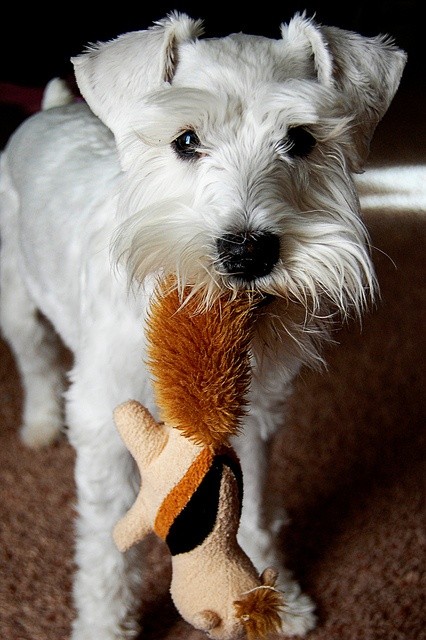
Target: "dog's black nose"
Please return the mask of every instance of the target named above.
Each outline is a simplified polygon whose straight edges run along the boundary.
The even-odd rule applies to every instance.
[[[229,275],[233,275],[248,281],[270,274],[274,266],[278,262],[280,251],[280,244],[279,237],[275,234],[266,230],[265,232],[245,232],[237,234],[228,233],[217,240],[217,248],[220,261],[222,266]]]

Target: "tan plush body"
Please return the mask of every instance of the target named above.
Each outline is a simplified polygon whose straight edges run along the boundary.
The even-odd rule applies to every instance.
[[[274,587],[276,572],[269,568],[260,577],[251,561],[238,544],[237,537],[242,501],[242,477],[238,459],[227,441],[237,431],[244,404],[244,395],[249,382],[249,346],[247,324],[253,320],[251,300],[226,300],[207,310],[200,311],[195,300],[180,308],[178,293],[174,290],[163,287],[152,310],[149,330],[151,365],[156,377],[156,393],[165,423],[157,423],[146,409],[136,401],[129,401],[116,408],[114,416],[119,433],[138,465],[143,480],[136,502],[114,528],[114,538],[118,548],[124,551],[153,531],[168,544],[172,558],[171,596],[183,619],[218,640],[232,640],[245,637],[260,638],[279,628],[283,597]],[[182,321],[188,329],[182,337],[178,326]]]
[[[268,571],[260,578],[252,563],[238,544],[236,537],[238,528],[241,502],[236,477],[226,465],[221,478],[218,499],[218,506],[213,529],[203,541],[192,549],[183,553],[172,554],[172,578],[170,590],[174,603],[183,618],[197,628],[208,632],[211,637],[226,640],[243,637],[250,633],[250,627],[257,624],[253,616],[258,615],[260,606],[262,619],[268,617],[268,622],[260,624],[270,630],[279,623],[278,610],[282,603],[280,594],[272,588],[275,577],[273,570]],[[163,538],[159,516],[163,503],[184,478],[193,475],[186,484],[192,487],[203,479],[204,462],[198,465],[197,473],[187,473],[206,449],[187,438],[177,429],[156,423],[148,411],[136,401],[130,401],[116,408],[115,419],[119,432],[137,462],[143,480],[139,494],[133,506],[115,528],[114,538],[118,547],[124,551],[152,531]],[[177,512],[183,501],[191,499],[191,489],[186,494],[183,489],[177,499],[171,501]],[[259,588],[260,605],[253,607],[253,592]],[[164,521],[173,509],[169,508],[161,520]],[[209,450],[210,457],[214,457],[214,452]],[[186,530],[189,537],[191,531]],[[263,592],[262,581],[265,585]]]

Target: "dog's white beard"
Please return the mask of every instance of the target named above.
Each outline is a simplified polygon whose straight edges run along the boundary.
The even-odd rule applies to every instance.
[[[157,274],[163,276],[175,273],[181,292],[190,284],[192,294],[202,289],[206,308],[225,289],[237,291],[241,288],[252,289],[275,298],[265,309],[259,328],[258,342],[262,355],[266,351],[278,358],[283,350],[290,352],[303,362],[314,366],[322,362],[321,348],[337,318],[361,315],[374,295],[376,285],[362,225],[345,229],[336,220],[325,221],[325,216],[318,212],[318,221],[306,220],[301,224],[300,217],[287,220],[282,259],[270,275],[245,283],[224,273],[215,252],[215,238],[207,237],[205,227],[201,221],[198,226],[189,205],[181,203],[164,201],[150,208],[149,216],[140,211],[120,226],[115,245],[116,255],[126,263],[130,284],[141,283],[148,275]],[[186,223],[189,217],[193,223]]]
[[[119,209],[122,217],[113,240],[114,259],[126,266],[130,285],[142,283],[147,276],[175,274],[181,293],[189,284],[192,293],[202,290],[205,308],[225,290],[237,291],[242,288],[256,291],[275,301],[266,306],[258,342],[265,349],[281,357],[283,349],[289,350],[303,362],[313,365],[321,362],[320,348],[338,318],[360,317],[373,299],[377,287],[370,255],[368,234],[359,216],[359,204],[352,180],[338,151],[328,158],[328,166],[310,162],[308,168],[293,166],[286,170],[264,162],[264,170],[258,170],[256,189],[249,207],[237,206],[230,197],[238,190],[238,180],[248,180],[237,173],[230,162],[225,178],[210,168],[193,170],[190,165],[176,163],[166,148],[156,147],[132,156],[137,159],[127,171]],[[216,243],[226,232],[267,229],[279,236],[281,257],[268,275],[248,281],[228,273],[223,266]],[[254,174],[253,163],[249,169],[247,161],[246,175]],[[170,181],[165,185],[164,175],[170,175]],[[227,187],[226,180],[233,181],[232,188]]]

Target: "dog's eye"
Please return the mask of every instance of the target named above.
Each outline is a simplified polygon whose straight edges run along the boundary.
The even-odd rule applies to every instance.
[[[305,157],[312,151],[316,144],[316,140],[312,134],[308,130],[301,126],[297,126],[289,128],[286,139],[287,154],[292,158]]]
[[[172,145],[179,157],[186,159],[193,159],[199,157],[198,149],[200,145],[199,139],[196,133],[192,130],[186,130],[175,139],[172,143]]]

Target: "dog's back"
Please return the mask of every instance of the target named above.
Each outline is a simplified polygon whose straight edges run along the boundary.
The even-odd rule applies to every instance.
[[[68,308],[78,300],[84,256],[94,238],[99,242],[99,231],[105,233],[108,245],[114,213],[114,188],[120,172],[112,134],[89,109],[85,103],[63,99],[59,102],[49,86],[44,101],[45,109],[27,119],[12,136],[1,157],[0,208],[0,230],[3,246],[3,263],[13,262],[39,308],[60,331],[62,337],[69,347],[74,348],[76,339],[72,324],[62,319],[75,316],[77,309]],[[46,290],[53,292],[49,297],[44,294]],[[5,252],[11,256],[5,260]]]

